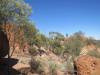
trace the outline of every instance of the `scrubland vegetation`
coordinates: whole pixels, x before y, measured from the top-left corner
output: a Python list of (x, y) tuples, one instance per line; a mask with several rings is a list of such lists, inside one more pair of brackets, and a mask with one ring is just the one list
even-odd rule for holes
[[(49, 32), (49, 36), (45, 36), (47, 35), (41, 33), (38, 29), (37, 27), (36, 29), (34, 22), (33, 24), (29, 18), (30, 15), (32, 10), (30, 6), (22, 0), (0, 0), (0, 31), (4, 31), (7, 35), (9, 35), (8, 32), (11, 33), (15, 33), (13, 34), (14, 38), (14, 42), (20, 43), (21, 47), (24, 47), (24, 43), (26, 43), (27, 42), (29, 46), (29, 51), (32, 58), (32, 61), (31, 59), (30, 63), (33, 73), (34, 71), (42, 75), (53, 75), (57, 75), (57, 71), (59, 71), (59, 70), (65, 73), (70, 70), (70, 71), (74, 70), (74, 63), (73, 63), (76, 58), (81, 55), (82, 48), (87, 46), (91, 46), (91, 45), (95, 46), (95, 50), (88, 51), (87, 55), (89, 55), (100, 58), (100, 40), (96, 40), (96, 39), (90, 37), (86, 37), (85, 35), (86, 34), (81, 31), (75, 32), (74, 34), (70, 35), (66, 34), (66, 36), (58, 32)], [(40, 51), (42, 46), (44, 53), (47, 52), (44, 57), (40, 57), (42, 56), (41, 52), (39, 53), (39, 49)], [(54, 58), (49, 56), (50, 53), (55, 56)], [(39, 54), (40, 55), (38, 57), (37, 54)], [(57, 59), (58, 59), (56, 62), (56, 60), (53, 59)], [(12, 37), (8, 37), (9, 39)], [(12, 45), (14, 45), (13, 43)], [(62, 61), (59, 61), (60, 60)], [(45, 74), (44, 73), (45, 71)]]

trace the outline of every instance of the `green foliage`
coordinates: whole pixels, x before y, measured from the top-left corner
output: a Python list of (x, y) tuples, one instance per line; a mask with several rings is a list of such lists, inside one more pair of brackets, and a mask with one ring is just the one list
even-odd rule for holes
[(52, 49), (52, 50), (55, 54), (59, 55), (63, 52), (63, 48), (64, 49), (62, 44), (61, 43), (62, 40), (63, 42), (65, 38), (64, 35), (60, 34), (62, 33), (55, 32), (51, 32), (49, 33), (49, 37), (50, 41), (49, 44)]
[(58, 55), (61, 55), (63, 51), (63, 47), (55, 47), (54, 51), (53, 52)]
[(92, 44), (96, 45), (95, 39), (93, 37), (89, 37), (86, 41), (86, 43), (85, 41), (86, 45), (91, 45)]
[(11, 22), (15, 23), (19, 25), (19, 23), (23, 23), (21, 22), (26, 21), (31, 13), (31, 8), (28, 4), (23, 1), (25, 0), (0, 0), (0, 23)]
[(29, 24), (21, 25), (20, 27), (23, 32), (24, 32), (24, 36), (26, 37), (24, 37), (27, 42), (31, 45), (33, 44), (34, 40), (36, 37), (36, 35), (38, 31), (34, 25), (35, 24), (33, 24), (30, 22), (27, 23)]
[(70, 57), (69, 57), (66, 62), (66, 70), (69, 71), (73, 71), (74, 69), (73, 59)]
[(82, 41), (77, 38), (71, 37), (70, 41), (67, 41), (65, 44), (65, 51), (63, 52), (68, 53), (74, 57), (75, 57), (79, 56), (81, 49), (83, 46), (83, 45)]
[(33, 58), (30, 63), (31, 67), (33, 71), (34, 73), (34, 71), (40, 74), (41, 75), (41, 73), (42, 73), (44, 69), (43, 70), (43, 66), (41, 62), (42, 61), (36, 60)]
[(63, 40), (64, 39), (64, 35), (60, 34), (62, 33), (56, 32), (49, 32), (49, 36), (50, 38), (56, 40), (54, 39), (59, 40)]
[(88, 54), (88, 55), (98, 58), (100, 58), (100, 52), (99, 52), (95, 50), (91, 50), (93, 51), (89, 51)]
[(77, 38), (81, 40), (82, 38), (83, 36), (84, 38), (84, 33), (81, 31), (77, 31), (79, 32), (75, 32), (73, 35), (73, 37)]
[(100, 48), (100, 40), (94, 40), (95, 43), (97, 48)]
[[(14, 42), (17, 42), (18, 43), (19, 41), (22, 47), (22, 43), (23, 44), (27, 41), (28, 41), (31, 42), (30, 40), (31, 40), (30, 35), (29, 35), (26, 34), (32, 34), (33, 35), (31, 32), (35, 32), (33, 31), (36, 30), (32, 23), (29, 21), (29, 16), (30, 16), (32, 11), (30, 6), (23, 0), (0, 0), (0, 28), (4, 30), (5, 32), (6, 30), (5, 31), (6, 28), (3, 29), (1, 25), (5, 25), (4, 26), (11, 24), (11, 26), (14, 25), (15, 27), (11, 30), (12, 29), (7, 30), (13, 33), (14, 33)], [(29, 37), (26, 38), (28, 38), (30, 38), (27, 40), (26, 39), (25, 37), (27, 36), (26, 35), (27, 35), (28, 36), (29, 36)], [(24, 30), (25, 35), (25, 36), (24, 36), (23, 32)], [(31, 31), (30, 29), (31, 27)]]
[[(68, 38), (66, 42), (64, 41), (65, 37), (60, 33), (54, 32), (50, 32), (49, 35), (51, 40), (50, 45), (52, 49), (52, 50), (55, 54), (60, 55), (66, 53), (68, 53), (74, 57), (79, 56), (81, 49), (85, 44), (83, 39), (84, 35), (84, 33), (80, 31), (75, 33), (71, 36), (70, 37), (66, 37)], [(62, 44), (62, 42), (63, 42), (63, 43)]]
[(36, 56), (37, 49), (33, 47), (30, 47), (29, 49), (29, 53), (34, 56), (35, 54)]
[(60, 55), (63, 51), (64, 48), (63, 47), (60, 42), (61, 41), (56, 40), (52, 40), (52, 42), (50, 44), (51, 47), (53, 52), (58, 55)]
[(40, 33), (38, 33), (37, 32), (36, 37), (34, 40), (34, 44), (38, 46), (38, 47), (45, 46), (46, 46), (47, 39), (46, 36)]
[(100, 47), (100, 42), (97, 42), (96, 45), (99, 49)]
[(66, 61), (62, 62), (62, 64), (60, 66), (61, 69), (64, 73), (71, 72), (74, 70), (74, 64), (71, 56), (69, 56)]
[(53, 61), (49, 61), (49, 63), (50, 75), (57, 75), (56, 69), (57, 71), (57, 66)]

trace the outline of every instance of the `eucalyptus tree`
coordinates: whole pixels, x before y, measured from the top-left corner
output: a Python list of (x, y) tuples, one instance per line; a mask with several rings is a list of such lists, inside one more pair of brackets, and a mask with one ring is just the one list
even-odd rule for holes
[(20, 25), (18, 24), (20, 23), (24, 23), (21, 21), (25, 21), (29, 19), (28, 18), (31, 13), (31, 11), (32, 11), (30, 6), (26, 3), (25, 2), (24, 0), (0, 0), (0, 23), (3, 24), (4, 22), (4, 24), (8, 22), (12, 22), (12, 23)]
[[(18, 38), (15, 36), (20, 36), (15, 34), (18, 33), (18, 29), (16, 32), (16, 28), (18, 28), (18, 26), (25, 25), (27, 24), (28, 26), (29, 22), (29, 17), (31, 14), (32, 10), (30, 6), (31, 5), (29, 5), (23, 0), (0, 0), (0, 27), (2, 30), (2, 24), (6, 29), (6, 25), (7, 26), (10, 24), (15, 26), (17, 27), (14, 27), (12, 31), (13, 31), (14, 35), (13, 34), (14, 39)], [(4, 29), (6, 32), (6, 34), (8, 30), (8, 34), (9, 33), (11, 32), (10, 28), (6, 31), (5, 29)]]

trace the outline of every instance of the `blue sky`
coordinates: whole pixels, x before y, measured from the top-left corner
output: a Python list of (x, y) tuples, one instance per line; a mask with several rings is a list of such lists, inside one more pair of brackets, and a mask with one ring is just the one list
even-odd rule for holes
[(31, 19), (35, 22), (36, 26), (42, 33), (47, 34), (48, 34), (48, 32), (52, 31), (56, 31), (61, 33), (66, 34), (66, 33), (71, 34), (73, 33), (81, 30), (81, 31), (85, 32), (86, 35), (96, 37), (94, 38), (100, 39), (100, 31), (99, 33), (100, 27), (99, 29), (100, 25), (100, 0), (26, 0), (26, 2), (30, 4), (32, 6), (33, 12), (31, 16)]

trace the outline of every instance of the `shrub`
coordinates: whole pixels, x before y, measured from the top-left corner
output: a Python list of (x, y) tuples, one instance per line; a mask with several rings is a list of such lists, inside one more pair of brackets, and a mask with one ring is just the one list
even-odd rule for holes
[(43, 68), (41, 61), (37, 60), (36, 60), (33, 58), (30, 63), (31, 68), (34, 73), (34, 71), (40, 74), (42, 74), (44, 69)]
[(57, 67), (57, 63), (56, 65), (53, 61), (49, 61), (48, 65), (49, 64), (50, 75), (57, 75), (57, 71), (56, 73)]
[(100, 53), (98, 51), (94, 50), (91, 51), (90, 52), (89, 50), (88, 55), (93, 56), (97, 58), (100, 58)]
[(33, 47), (30, 47), (29, 49), (29, 53), (33, 56), (35, 56), (37, 51), (37, 49)]

